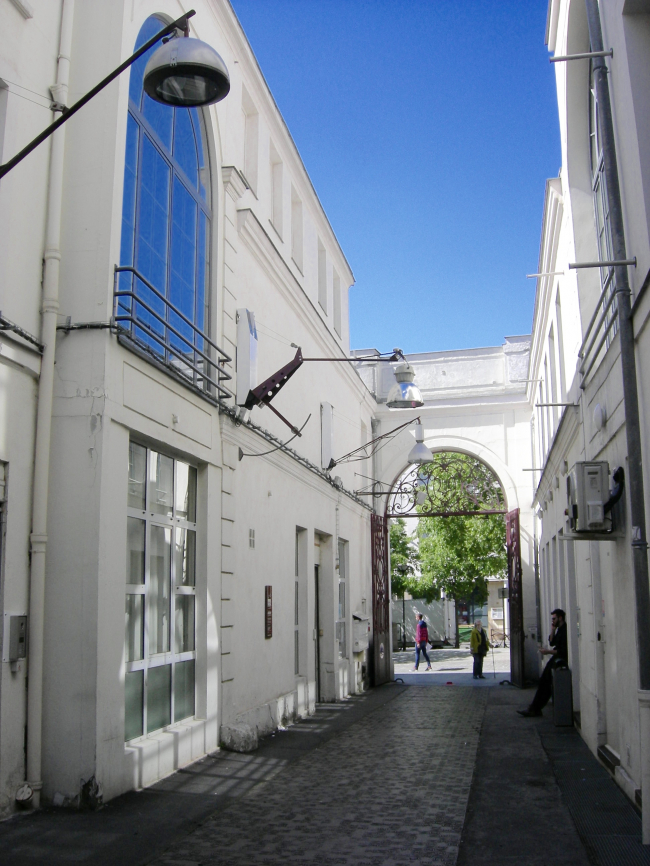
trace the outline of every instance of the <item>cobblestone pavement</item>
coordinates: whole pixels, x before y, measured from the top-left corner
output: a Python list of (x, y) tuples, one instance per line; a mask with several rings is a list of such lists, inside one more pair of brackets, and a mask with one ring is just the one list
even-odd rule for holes
[(358, 866), (453, 866), (456, 862), (488, 691), (477, 689), (412, 688), (372, 712), (345, 731), (276, 774), (270, 781), (260, 782), (245, 795), (223, 807), (152, 863), (156, 866), (273, 866), (299, 864)]

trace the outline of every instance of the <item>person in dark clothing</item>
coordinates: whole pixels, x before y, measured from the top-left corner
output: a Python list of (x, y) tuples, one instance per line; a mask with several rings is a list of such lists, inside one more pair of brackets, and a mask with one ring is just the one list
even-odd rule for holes
[(568, 663), (568, 653), (567, 630), (564, 610), (557, 608), (552, 613), (552, 626), (549, 638), (549, 648), (540, 648), (540, 654), (552, 656), (540, 678), (536, 693), (528, 709), (516, 711), (524, 717), (542, 716), (542, 710), (550, 698), (552, 690), (552, 669), (559, 667), (565, 667)]
[(470, 651), (473, 657), (473, 679), (485, 679), (482, 672), (484, 659), (488, 652), (491, 646), (487, 638), (486, 632), (482, 627), (482, 620), (476, 620), (474, 627), (470, 635)]
[(431, 666), (430, 659), (427, 653), (426, 648), (428, 640), (428, 628), (422, 614), (418, 612), (416, 620), (416, 632), (415, 647), (416, 655), (414, 672), (419, 669), (420, 655), (422, 653), (427, 662), (427, 671), (431, 670)]

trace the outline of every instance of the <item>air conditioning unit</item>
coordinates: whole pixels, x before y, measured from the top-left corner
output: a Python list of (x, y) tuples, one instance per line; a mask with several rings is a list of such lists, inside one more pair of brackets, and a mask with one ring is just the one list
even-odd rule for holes
[(569, 527), (572, 532), (595, 532), (610, 531), (612, 527), (611, 512), (604, 509), (610, 498), (609, 485), (609, 466), (605, 460), (595, 462), (576, 462), (567, 477), (567, 491)]

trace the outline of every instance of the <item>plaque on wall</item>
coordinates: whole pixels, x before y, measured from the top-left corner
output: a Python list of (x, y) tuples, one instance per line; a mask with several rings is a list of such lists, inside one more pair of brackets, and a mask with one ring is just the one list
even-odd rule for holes
[(272, 638), (272, 587), (268, 584), (265, 588), (265, 638)]

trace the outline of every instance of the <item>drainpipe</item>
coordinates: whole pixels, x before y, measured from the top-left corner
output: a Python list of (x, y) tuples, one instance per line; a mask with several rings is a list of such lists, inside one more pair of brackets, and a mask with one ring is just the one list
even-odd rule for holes
[[(615, 270), (626, 433), (629, 469), (628, 473), (632, 527), (632, 547), (635, 593), (637, 646), (639, 679), (639, 701), (643, 810), (642, 821), (644, 846), (650, 844), (650, 629), (650, 592), (647, 548), (641, 437), (636, 370), (634, 334), (631, 315), (630, 290), (626, 266), (617, 266)], [(603, 57), (595, 57), (593, 61), (593, 79), (599, 106), (605, 177), (609, 204), (614, 260), (627, 260), (621, 197), (618, 174), (612, 114), (608, 82), (608, 71)], [(604, 51), (598, 0), (585, 0), (592, 52)]]
[[(65, 137), (65, 124), (53, 134), (51, 143), (45, 237), (42, 300), (41, 339), (44, 346), (39, 383), (34, 465), (29, 600), (30, 645), (28, 663), (27, 724), (27, 781), (33, 792), (33, 807), (39, 807), (42, 784), (42, 726), (45, 589), (45, 568), (47, 537), (47, 510), (57, 314), (58, 314), (61, 217)], [(67, 103), (74, 6), (74, 0), (63, 0), (61, 10), (61, 23), (56, 83), (50, 90), (56, 107), (52, 110), (56, 119), (63, 105)]]

